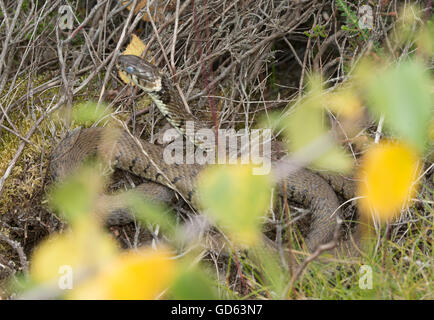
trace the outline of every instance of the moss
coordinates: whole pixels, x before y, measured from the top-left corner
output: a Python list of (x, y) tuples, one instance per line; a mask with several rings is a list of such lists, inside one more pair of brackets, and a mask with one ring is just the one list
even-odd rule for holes
[[(62, 108), (57, 112), (55, 112), (45, 119), (30, 138), (19, 158), (5, 182), (0, 199), (0, 214), (17, 211), (17, 207), (25, 207), (34, 194), (42, 189), (44, 178), (53, 141), (58, 140), (64, 131), (61, 119), (64, 115)], [(25, 137), (49, 105), (53, 105), (57, 101), (52, 101), (53, 97), (60, 97), (59, 88), (54, 88), (35, 95), (27, 107), (22, 106), (9, 112), (8, 116), (21, 137)], [(26, 77), (18, 78), (15, 87), (9, 92), (11, 83), (6, 84), (4, 91), (5, 95), (0, 97), (6, 106), (7, 105), (27, 94), (29, 87), (29, 81), (33, 81), (31, 86), (36, 87), (46, 82), (51, 75), (50, 73), (45, 73), (32, 78)], [(13, 133), (2, 129), (0, 136), (0, 177), (4, 175), (10, 163), (23, 140)], [(96, 84), (87, 88), (86, 94), (77, 97), (77, 101), (85, 101), (91, 96), (97, 96)], [(11, 127), (6, 120), (3, 125)], [(73, 123), (72, 128), (77, 127)]]

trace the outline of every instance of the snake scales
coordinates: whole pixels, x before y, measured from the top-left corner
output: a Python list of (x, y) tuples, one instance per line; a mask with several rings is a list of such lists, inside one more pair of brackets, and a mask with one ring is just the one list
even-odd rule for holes
[[(141, 191), (162, 201), (170, 201), (173, 194), (172, 190), (176, 191), (195, 208), (200, 209), (195, 190), (195, 180), (197, 175), (204, 167), (197, 164), (179, 164), (167, 165), (163, 159), (163, 147), (135, 138), (125, 130), (119, 130), (114, 134), (107, 134), (107, 128), (93, 127), (85, 129), (76, 129), (64, 138), (52, 152), (50, 167), (51, 176), (57, 180), (61, 179), (88, 157), (96, 154), (108, 161), (115, 167), (127, 171), (152, 182), (136, 187)], [(352, 182), (337, 176), (330, 176), (322, 177), (308, 169), (300, 169), (293, 173), (285, 180), (286, 188), (278, 185), (278, 190), (287, 190), (287, 198), (294, 202), (310, 208), (312, 215), (310, 230), (305, 240), (308, 250), (312, 251), (320, 244), (328, 242), (332, 239), (337, 224), (336, 215), (340, 215), (339, 202), (335, 190), (342, 193), (346, 199), (353, 197), (354, 193), (354, 186)], [(123, 55), (118, 58), (118, 68), (126, 73), (132, 81), (148, 94), (169, 122), (181, 133), (185, 133), (184, 123), (189, 120), (196, 120), (195, 127), (207, 126), (199, 122), (190, 114), (186, 113), (178, 95), (164, 75), (154, 66), (135, 56)], [(107, 201), (106, 208), (110, 213), (107, 219), (109, 224), (121, 224), (132, 220), (123, 210), (117, 210), (121, 205), (116, 202), (116, 198), (106, 197)]]

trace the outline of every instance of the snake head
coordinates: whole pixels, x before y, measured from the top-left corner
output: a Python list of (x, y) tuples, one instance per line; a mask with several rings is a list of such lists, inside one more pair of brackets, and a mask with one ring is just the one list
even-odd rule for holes
[(143, 90), (147, 92), (157, 92), (162, 89), (161, 78), (162, 77), (158, 68), (151, 64), (147, 62), (143, 59), (135, 55), (120, 55), (117, 60), (117, 66), (119, 70), (124, 72), (131, 82), (139, 87)]

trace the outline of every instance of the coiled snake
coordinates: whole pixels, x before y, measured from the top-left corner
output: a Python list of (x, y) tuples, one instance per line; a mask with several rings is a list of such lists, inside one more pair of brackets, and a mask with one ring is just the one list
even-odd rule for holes
[[(204, 167), (197, 164), (166, 164), (163, 158), (163, 147), (135, 138), (125, 130), (121, 130), (114, 135), (112, 139), (107, 139), (106, 129), (101, 127), (93, 127), (73, 131), (61, 141), (51, 154), (50, 171), (52, 177), (57, 180), (61, 179), (85, 159), (88, 155), (96, 154), (108, 161), (115, 167), (124, 170), (153, 182), (137, 187), (142, 191), (165, 201), (170, 201), (172, 194), (171, 190), (176, 191), (195, 208), (199, 208), (195, 190), (195, 180), (197, 175)], [(310, 230), (306, 238), (306, 244), (310, 252), (320, 244), (328, 242), (332, 239), (336, 225), (336, 215), (340, 215), (338, 198), (334, 189), (343, 193), (346, 198), (353, 198), (354, 186), (352, 182), (336, 176), (330, 176), (327, 180), (307, 169), (300, 169), (290, 175), (286, 180), (286, 188), (278, 187), (279, 191), (286, 190), (288, 199), (311, 209), (312, 215)], [(195, 128), (205, 126), (190, 114), (186, 113), (177, 92), (172, 86), (169, 80), (155, 67), (137, 56), (127, 55), (121, 55), (117, 61), (118, 68), (126, 73), (133, 82), (148, 94), (156, 105), (172, 126), (184, 134), (186, 121), (195, 121)], [(109, 213), (108, 224), (121, 224), (132, 220), (121, 210), (112, 210), (116, 205), (116, 200), (112, 200), (107, 206)]]

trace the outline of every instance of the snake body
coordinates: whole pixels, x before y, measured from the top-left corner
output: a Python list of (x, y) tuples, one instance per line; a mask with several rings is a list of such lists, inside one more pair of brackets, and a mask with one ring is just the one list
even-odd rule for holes
[[(82, 129), (77, 129), (73, 131), (62, 140), (52, 152), (50, 167), (50, 174), (57, 180), (62, 179), (88, 157), (96, 154), (110, 163), (115, 167), (146, 179), (152, 183), (137, 187), (147, 194), (152, 194), (161, 201), (170, 201), (174, 190), (199, 211), (201, 210), (195, 189), (196, 179), (203, 166), (196, 164), (176, 164), (168, 165), (163, 158), (164, 147), (133, 137), (128, 131), (121, 129), (116, 130), (97, 127)], [(333, 177), (327, 180), (308, 169), (299, 169), (285, 179), (286, 187), (278, 186), (278, 191), (287, 190), (286, 198), (311, 209), (312, 215), (310, 230), (306, 238), (306, 244), (310, 252), (320, 244), (326, 243), (332, 239), (336, 226), (336, 215), (340, 215), (339, 206), (339, 201), (334, 189), (340, 190), (347, 198), (353, 196), (354, 186), (351, 181)], [(131, 80), (148, 94), (170, 123), (182, 133), (185, 133), (185, 123), (189, 120), (198, 121), (191, 115), (186, 113), (175, 90), (170, 86), (170, 82), (164, 77), (156, 67), (135, 56), (128, 56), (118, 57), (118, 68), (128, 74)], [(116, 200), (107, 205), (107, 210), (111, 212), (108, 219), (109, 224), (121, 224), (132, 220), (121, 210), (109, 210), (116, 206)], [(206, 127), (201, 122), (198, 127)]]

